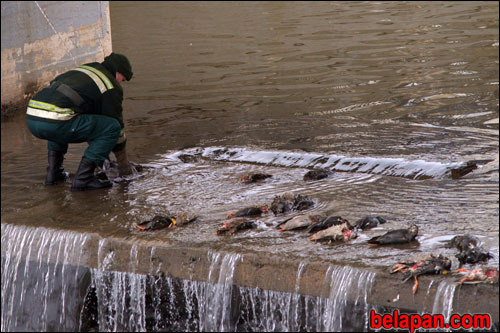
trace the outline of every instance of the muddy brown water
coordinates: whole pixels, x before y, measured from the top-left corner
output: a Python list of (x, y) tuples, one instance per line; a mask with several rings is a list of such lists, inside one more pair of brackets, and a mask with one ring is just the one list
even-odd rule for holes
[[(1, 122), (1, 205), (2, 223), (60, 228), (130, 238), (186, 242), (216, 249), (280, 253), (303, 258), (319, 257), (334, 262), (386, 266), (408, 256), (429, 253), (453, 255), (455, 251), (443, 248), (443, 241), (463, 232), (477, 235), (494, 257), (489, 264), (498, 265), (499, 243), (498, 70), (499, 58), (497, 2), (245, 2), (111, 2), (110, 7), (114, 51), (128, 55), (133, 65), (134, 79), (123, 84), (125, 92), (124, 108), (130, 160), (152, 166), (139, 178), (103, 191), (72, 193), (69, 184), (47, 187), (43, 185), (47, 160), (46, 143), (33, 137), (26, 128), (24, 111)], [(267, 216), (259, 219), (257, 229), (228, 238), (217, 237), (214, 232), (227, 213), (249, 205), (270, 203), (275, 195), (288, 191), (309, 195), (317, 201), (313, 212), (329, 211), (353, 221), (366, 215), (379, 215), (390, 221), (382, 227), (362, 233), (352, 243), (337, 245), (311, 244), (303, 232), (277, 232), (275, 226), (282, 218)], [(305, 183), (302, 178), (319, 157), (341, 156), (358, 163), (364, 160), (409, 171), (406, 163), (415, 163), (418, 170), (433, 176), (422, 180), (377, 171), (357, 172), (351, 166), (324, 180)], [(184, 228), (141, 234), (134, 225), (157, 214), (181, 210), (197, 212), (200, 221)], [(413, 222), (420, 227), (418, 242), (408, 246), (374, 249), (365, 245), (368, 238), (388, 230), (404, 227)], [(442, 170), (470, 160), (491, 160), (463, 178), (454, 181)], [(243, 173), (262, 170), (275, 176), (262, 184), (244, 185), (237, 181)], [(72, 145), (64, 163), (73, 176), (86, 145)], [(194, 155), (193, 160), (178, 159), (179, 154)], [(209, 153), (218, 149), (229, 153), (225, 156)]]

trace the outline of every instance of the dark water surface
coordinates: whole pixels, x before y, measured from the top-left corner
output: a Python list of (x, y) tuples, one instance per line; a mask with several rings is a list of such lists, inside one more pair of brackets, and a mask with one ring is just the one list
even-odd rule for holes
[[(454, 254), (440, 243), (461, 232), (477, 235), (494, 255), (491, 264), (498, 265), (499, 243), (499, 131), (499, 46), (498, 3), (494, 2), (242, 2), (111, 2), (113, 50), (130, 56), (135, 78), (123, 85), (128, 150), (131, 160), (152, 166), (141, 179), (104, 191), (72, 193), (69, 184), (45, 188), (46, 142), (34, 138), (27, 129), (23, 112), (2, 122), (1, 165), (2, 223), (52, 227), (128, 237), (190, 242), (230, 250), (280, 252), (299, 257), (319, 257), (365, 265), (390, 265), (400, 258), (418, 253)], [(270, 203), (274, 196), (287, 191), (310, 195), (318, 203), (313, 212), (329, 210), (353, 222), (367, 214), (384, 216), (389, 222), (381, 228), (363, 233), (353, 243), (333, 246), (310, 243), (304, 233), (278, 233), (274, 227), (280, 219), (270, 216), (260, 219), (258, 229), (223, 240), (214, 232), (227, 213), (252, 204)], [(167, 211), (188, 210), (198, 213), (201, 221), (188, 227), (148, 234), (139, 234), (134, 224)], [(388, 229), (402, 228), (412, 221), (420, 227), (419, 244), (406, 247), (373, 250), (364, 244), (367, 239)], [(337, 171), (329, 179), (308, 183), (301, 179), (307, 170), (319, 164), (317, 157), (349, 160), (344, 171)], [(450, 179), (449, 168), (471, 160), (492, 160), (460, 180)], [(243, 173), (260, 170), (274, 174), (270, 181), (255, 185), (242, 185), (237, 181)], [(66, 169), (74, 174), (85, 148), (85, 144), (71, 146), (65, 162)], [(181, 153), (196, 156), (192, 161), (178, 159)], [(420, 172), (429, 176), (419, 181), (410, 175)], [(363, 170), (354, 166), (362, 163), (377, 166)]]

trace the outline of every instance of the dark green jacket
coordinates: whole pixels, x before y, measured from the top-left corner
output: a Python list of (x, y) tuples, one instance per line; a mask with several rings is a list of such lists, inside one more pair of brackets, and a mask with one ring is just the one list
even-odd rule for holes
[[(113, 150), (114, 151), (119, 151), (123, 149), (125, 145), (125, 138), (123, 134), (124, 125), (122, 112), (123, 90), (121, 86), (115, 78), (115, 74), (112, 68), (107, 68), (100, 63), (95, 62), (83, 65), (74, 70), (71, 70), (60, 75), (53, 80), (49, 88), (44, 88), (33, 97), (29, 104), (28, 108), (27, 117), (30, 118), (43, 121), (64, 121), (70, 119), (80, 113), (100, 114), (114, 118), (118, 120), (122, 129), (122, 136)], [(68, 97), (56, 88), (62, 83), (70, 87), (83, 98), (85, 107), (79, 107)], [(64, 113), (67, 116), (57, 117)], [(93, 73), (92, 77), (85, 73)], [(101, 77), (103, 73), (106, 77)]]

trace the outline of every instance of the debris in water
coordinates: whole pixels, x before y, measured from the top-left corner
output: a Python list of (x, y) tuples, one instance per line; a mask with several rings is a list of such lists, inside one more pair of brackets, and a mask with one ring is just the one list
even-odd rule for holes
[(418, 287), (418, 281), (417, 277), (421, 275), (430, 274), (446, 274), (451, 268), (452, 261), (447, 257), (440, 255), (436, 257), (432, 254), (419, 261), (402, 261), (392, 267), (390, 272), (391, 274), (400, 271), (403, 273), (403, 280), (404, 282), (408, 281), (413, 276), (415, 281), (413, 289), (413, 294), (416, 294)]

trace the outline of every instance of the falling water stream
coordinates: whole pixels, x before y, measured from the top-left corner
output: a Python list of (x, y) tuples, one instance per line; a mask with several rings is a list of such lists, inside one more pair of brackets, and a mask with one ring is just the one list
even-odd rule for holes
[[(211, 252), (207, 254), (210, 266), (206, 281), (178, 280), (163, 276), (135, 274), (134, 264), (137, 260), (137, 245), (132, 245), (130, 251), (130, 272), (111, 271), (115, 259), (114, 252), (109, 250), (103, 238), (98, 243), (98, 268), (87, 269), (68, 262), (69, 258), (80, 257), (80, 263), (85, 264), (86, 237), (80, 234), (31, 228), (2, 225), (3, 233), (16, 236), (2, 239), (2, 250), (8, 260), (2, 262), (2, 273), (7, 283), (2, 285), (2, 300), (16, 300), (2, 305), (2, 331), (23, 330), (67, 330), (132, 331), (161, 330), (205, 331), (232, 331), (236, 330), (253, 331), (314, 331), (367, 330), (369, 304), (367, 300), (376, 273), (349, 267), (329, 266), (321, 284), (328, 298), (300, 295), (299, 283), (306, 264), (302, 262), (298, 267), (294, 294), (256, 288), (233, 286), (233, 277), (239, 261), (245, 259), (240, 254)], [(33, 237), (42, 234), (40, 242), (50, 242), (53, 246), (47, 251), (42, 247), (33, 247)], [(28, 254), (26, 260), (20, 255), (36, 248), (38, 253)], [(23, 283), (18, 284), (7, 276), (19, 276)], [(39, 265), (30, 271), (30, 263)]]

